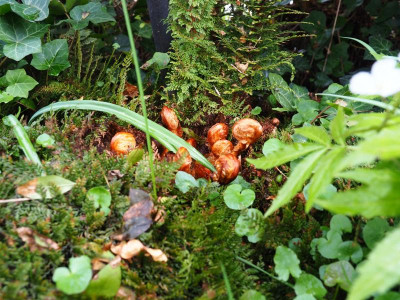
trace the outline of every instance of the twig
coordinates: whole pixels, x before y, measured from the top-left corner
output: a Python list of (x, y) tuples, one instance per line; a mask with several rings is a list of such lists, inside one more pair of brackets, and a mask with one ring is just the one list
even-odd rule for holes
[(16, 199), (12, 199), (0, 200), (0, 204), (5, 203), (11, 203), (20, 202), (32, 200), (31, 198), (14, 198)]
[(328, 106), (326, 107), (309, 123), (312, 124), (319, 118), (324, 114), (322, 113), (324, 113), (330, 108), (332, 107)]
[(327, 53), (324, 63), (324, 65), (322, 71), (323, 72), (325, 72), (326, 65), (327, 63), (328, 57), (330, 54), (332, 43), (337, 21), (339, 12), (341, 5), (341, 0), (338, 1), (338, 6), (336, 12), (336, 13), (332, 30), (330, 41), (328, 46)]

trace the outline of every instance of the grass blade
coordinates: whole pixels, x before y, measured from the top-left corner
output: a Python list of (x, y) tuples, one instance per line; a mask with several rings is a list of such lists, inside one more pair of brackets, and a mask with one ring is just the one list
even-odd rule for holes
[[(51, 104), (42, 108), (33, 115), (28, 123), (30, 124), (39, 116), (47, 112), (70, 109), (97, 111), (111, 114), (143, 131), (145, 130), (145, 124), (143, 116), (120, 106), (110, 103), (91, 100), (73, 100), (71, 101), (59, 102)], [(175, 152), (181, 147), (185, 147), (190, 153), (191, 157), (214, 172), (216, 171), (214, 167), (204, 156), (188, 143), (160, 125), (150, 120), (148, 122), (150, 135), (157, 140), (169, 150)]]
[(3, 118), (3, 123), (8, 126), (12, 127), (12, 128), (17, 139), (19, 144), (28, 160), (29, 160), (36, 164), (42, 169), (43, 167), (35, 149), (34, 148), (31, 142), (25, 129), (22, 125), (14, 115), (9, 115)]
[(157, 200), (156, 184), (154, 167), (153, 160), (153, 152), (151, 144), (148, 121), (146, 103), (145, 103), (143, 87), (137, 54), (131, 27), (130, 22), (129, 14), (128, 12), (126, 0), (121, 0), (125, 22), (126, 27), (129, 39), (131, 50), (131, 54), (133, 59), (135, 70), (138, 86), (139, 92), (139, 96), (143, 113), (144, 121), (144, 131), (146, 134), (146, 140), (149, 156), (149, 164), (151, 172), (152, 183), (153, 187), (153, 192), (154, 200)]
[(228, 300), (234, 300), (234, 298), (231, 287), (227, 273), (225, 267), (221, 261), (220, 266), (222, 272), (225, 285), (227, 294), (228, 296)]

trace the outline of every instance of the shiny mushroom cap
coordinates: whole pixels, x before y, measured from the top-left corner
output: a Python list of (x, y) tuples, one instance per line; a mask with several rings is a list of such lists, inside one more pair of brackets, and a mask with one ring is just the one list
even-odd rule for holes
[(228, 140), (219, 140), (214, 143), (211, 148), (212, 153), (219, 157), (224, 154), (231, 154), (233, 151), (233, 147), (234, 149), (232, 142), (231, 142)]
[(262, 134), (262, 127), (260, 123), (254, 119), (246, 118), (247, 119), (242, 119), (236, 122), (235, 123), (232, 128), (232, 133), (235, 138), (239, 143), (244, 144), (245, 144), (247, 148), (248, 146), (252, 144), (258, 140)]
[(214, 179), (223, 184), (225, 184), (229, 183), (234, 180), (237, 176), (239, 172), (240, 168), (240, 162), (236, 156), (232, 154), (227, 154), (225, 155), (221, 155), (215, 162), (215, 167), (217, 171), (218, 172), (214, 174)]
[(136, 140), (133, 134), (126, 132), (117, 132), (113, 137), (111, 141), (110, 147), (112, 152), (119, 155), (123, 155), (127, 154), (131, 151), (136, 147)]
[(225, 140), (228, 135), (229, 129), (228, 125), (224, 123), (217, 123), (211, 127), (208, 131), (207, 137), (207, 141), (209, 145), (210, 149), (212, 147), (214, 143), (220, 140)]
[(166, 106), (163, 106), (161, 113), (161, 115), (162, 123), (172, 132), (177, 135), (181, 137), (183, 133), (182, 130), (181, 126), (177, 117), (174, 111)]
[(174, 162), (180, 162), (181, 164), (179, 169), (180, 171), (184, 171), (188, 173), (190, 173), (191, 166), (192, 162), (192, 159), (187, 149), (183, 147), (180, 147), (174, 156), (173, 159)]

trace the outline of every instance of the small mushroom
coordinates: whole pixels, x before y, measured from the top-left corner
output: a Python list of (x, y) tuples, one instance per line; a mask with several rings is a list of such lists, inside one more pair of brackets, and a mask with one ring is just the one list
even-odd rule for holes
[(213, 174), (213, 179), (223, 184), (227, 184), (234, 180), (237, 176), (239, 172), (240, 166), (240, 162), (236, 156), (232, 154), (227, 154), (225, 155), (221, 155), (215, 162), (215, 167), (217, 171), (218, 172)]
[(182, 171), (189, 173), (190, 173), (191, 169), (192, 159), (187, 149), (183, 147), (180, 147), (174, 156), (172, 160), (175, 162), (177, 162), (181, 163), (179, 170)]
[(262, 127), (260, 123), (254, 119), (246, 118), (247, 119), (242, 119), (236, 122), (235, 123), (232, 128), (232, 133), (236, 140), (238, 140), (238, 144), (235, 146), (234, 151), (236, 154), (246, 149), (250, 145), (258, 140), (262, 134)]
[(136, 140), (133, 134), (126, 132), (117, 132), (113, 137), (110, 145), (111, 151), (119, 155), (121, 154), (123, 155), (127, 154), (131, 151), (136, 147)]
[(162, 123), (172, 132), (180, 137), (182, 137), (183, 133), (181, 126), (177, 117), (174, 111), (166, 106), (163, 106), (161, 113), (161, 115)]
[(197, 145), (197, 143), (195, 139), (193, 138), (188, 138), (190, 139), (186, 140), (187, 143), (194, 147), (198, 146)]
[(219, 157), (224, 154), (228, 154), (232, 153), (234, 148), (232, 142), (231, 142), (228, 140), (219, 140), (214, 143), (211, 148), (212, 153)]
[(207, 180), (211, 178), (212, 174), (211, 170), (197, 162), (195, 162), (193, 166), (191, 174), (197, 179), (198, 178), (203, 178), (207, 179)]
[(210, 149), (212, 147), (214, 143), (220, 140), (225, 140), (228, 135), (229, 130), (228, 125), (227, 125), (224, 123), (217, 123), (211, 127), (208, 131), (207, 137), (207, 141), (209, 145)]

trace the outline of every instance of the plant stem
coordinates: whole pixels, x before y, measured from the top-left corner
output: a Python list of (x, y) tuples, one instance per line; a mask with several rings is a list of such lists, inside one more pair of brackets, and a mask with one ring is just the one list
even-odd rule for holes
[(153, 152), (151, 144), (150, 136), (149, 131), (147, 113), (146, 104), (145, 102), (142, 82), (139, 65), (138, 59), (130, 23), (126, 0), (122, 0), (121, 2), (123, 10), (126, 26), (131, 48), (131, 53), (133, 58), (137, 80), (139, 91), (139, 96), (141, 103), (145, 125), (145, 129), (147, 146), (149, 154), (149, 163), (151, 174), (153, 189), (153, 195), (155, 201), (157, 199), (157, 195), (155, 175), (153, 160)]
[(234, 298), (230, 284), (229, 279), (227, 275), (225, 267), (221, 261), (220, 266), (223, 276), (224, 282), (225, 284), (228, 297), (229, 300), (234, 300)]

